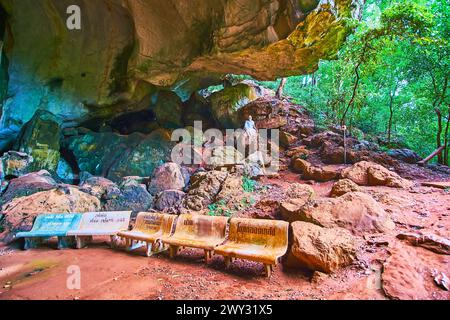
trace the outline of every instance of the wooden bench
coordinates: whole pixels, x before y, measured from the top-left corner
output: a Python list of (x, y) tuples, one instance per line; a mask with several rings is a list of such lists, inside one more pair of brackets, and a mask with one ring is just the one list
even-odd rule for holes
[(174, 234), (170, 237), (163, 237), (162, 241), (170, 246), (170, 257), (173, 258), (178, 252), (180, 248), (188, 247), (193, 248), (203, 249), (205, 253), (205, 261), (208, 262), (212, 257), (215, 247), (221, 244), (225, 241), (228, 218), (226, 217), (216, 217), (200, 215), (193, 215), (185, 214), (179, 216)]
[(148, 213), (142, 212), (138, 214), (135, 225), (132, 231), (123, 231), (118, 233), (118, 237), (125, 239), (128, 250), (134, 250), (144, 245), (146, 246), (146, 255), (150, 257), (153, 253), (157, 253), (167, 249), (160, 240), (163, 237), (171, 235), (176, 215), (153, 213)]
[(225, 259), (225, 263), (228, 268), (235, 258), (239, 258), (263, 263), (268, 278), (273, 270), (273, 266), (277, 265), (278, 259), (287, 253), (288, 245), (288, 235), (289, 223), (284, 221), (266, 220), (253, 219), (233, 218), (230, 223), (229, 240), (224, 244), (214, 249), (215, 254), (222, 255)]
[(70, 230), (67, 234), (67, 236), (75, 237), (76, 243), (76, 248), (81, 249), (91, 242), (94, 236), (109, 236), (111, 239), (111, 245), (115, 247), (117, 233), (124, 230), (128, 230), (130, 221), (131, 211), (121, 211), (119, 212), (98, 212), (84, 213), (83, 215), (78, 229)]
[(77, 229), (81, 221), (82, 214), (77, 214), (71, 213), (69, 214), (41, 214), (35, 219), (32, 230), (28, 232), (19, 232), (15, 237), (24, 239), (23, 249), (26, 250), (38, 247), (38, 245), (53, 237), (58, 237), (58, 249), (64, 249), (73, 245), (73, 238), (66, 235), (70, 230)]

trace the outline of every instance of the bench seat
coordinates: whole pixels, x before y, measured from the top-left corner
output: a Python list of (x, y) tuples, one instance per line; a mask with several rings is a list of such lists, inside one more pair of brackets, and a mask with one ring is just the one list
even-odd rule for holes
[(58, 237), (58, 249), (63, 249), (73, 245), (72, 241), (67, 235), (70, 230), (75, 230), (78, 228), (82, 218), (82, 214), (68, 213), (66, 214), (63, 213), (59, 214), (42, 214), (36, 217), (31, 231), (27, 232), (20, 232), (16, 234), (16, 238), (24, 238), (23, 247), (24, 251), (31, 248), (36, 248), (40, 243), (47, 239), (54, 237)]
[(287, 252), (288, 246), (288, 235), (289, 223), (284, 221), (257, 219), (232, 218), (230, 222), (229, 236), (227, 242), (222, 245), (215, 248), (214, 253), (225, 257), (225, 263), (228, 267), (233, 259), (239, 258), (262, 263), (265, 265), (266, 275), (270, 277), (273, 267), (283, 255)]
[(67, 236), (75, 237), (76, 242), (76, 246), (79, 250), (84, 247), (93, 240), (94, 236), (111, 236), (111, 246), (115, 247), (116, 237), (117, 233), (123, 230), (128, 230), (130, 221), (131, 211), (118, 211), (116, 212), (91, 212), (83, 214), (78, 228), (74, 228), (67, 233)]
[(210, 238), (197, 239), (192, 237), (177, 237), (166, 237), (162, 239), (163, 242), (170, 245), (181, 247), (188, 247), (209, 250), (213, 250), (219, 245), (223, 243), (224, 239)]
[(268, 247), (264, 245), (242, 244), (234, 243), (227, 243), (219, 247), (215, 248), (214, 252), (216, 254), (232, 258), (239, 258), (253, 261), (271, 265), (277, 265), (277, 260), (285, 254), (285, 251), (281, 250), (273, 250), (273, 248)]
[[(167, 246), (164, 246), (160, 239), (171, 234), (175, 220), (177, 216), (168, 214), (152, 213), (142, 212), (138, 214), (134, 228), (130, 231), (122, 231), (117, 234), (118, 237), (125, 239), (129, 252), (140, 247), (139, 242), (145, 243), (147, 247), (147, 256), (151, 256), (153, 254), (167, 250)], [(134, 243), (138, 241), (138, 245)]]
[(178, 218), (174, 234), (169, 237), (163, 237), (162, 242), (170, 246), (170, 255), (172, 258), (178, 253), (179, 249), (187, 247), (201, 249), (205, 250), (205, 260), (207, 263), (212, 256), (214, 249), (225, 241), (227, 224), (229, 219), (226, 217), (220, 217), (200, 215), (181, 214)]

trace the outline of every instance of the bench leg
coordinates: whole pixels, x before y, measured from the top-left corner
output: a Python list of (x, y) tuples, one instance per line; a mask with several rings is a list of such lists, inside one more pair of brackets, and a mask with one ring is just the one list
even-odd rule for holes
[(110, 247), (113, 249), (115, 249), (119, 247), (120, 240), (121, 238), (119, 236), (115, 235), (111, 235), (110, 238)]
[(23, 250), (27, 250), (36, 248), (45, 241), (44, 240), (43, 238), (24, 238), (23, 246)]
[(263, 265), (265, 266), (265, 274), (267, 278), (270, 278), (272, 273), (272, 265), (267, 264)]
[(177, 246), (170, 245), (169, 248), (170, 258), (174, 258), (177, 254), (179, 250), (179, 247)]
[(76, 247), (77, 249), (81, 249), (85, 247), (90, 243), (92, 242), (93, 238), (92, 236), (77, 236), (75, 237)]
[(76, 247), (76, 242), (75, 237), (58, 237), (58, 250), (73, 248), (75, 245)]
[(232, 262), (232, 258), (227, 256), (225, 257), (224, 258), (226, 268), (229, 268), (231, 266)]
[(153, 246), (152, 244), (147, 242), (146, 245), (146, 255), (147, 257), (151, 257), (153, 254), (152, 250)]

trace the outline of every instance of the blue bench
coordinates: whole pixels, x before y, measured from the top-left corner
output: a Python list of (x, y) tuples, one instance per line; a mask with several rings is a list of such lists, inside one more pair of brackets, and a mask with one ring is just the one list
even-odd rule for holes
[(37, 247), (41, 243), (53, 237), (58, 237), (58, 249), (63, 249), (74, 245), (74, 237), (68, 237), (67, 234), (70, 230), (78, 229), (82, 218), (82, 214), (69, 213), (67, 214), (44, 214), (40, 215), (36, 218), (31, 231), (27, 232), (21, 232), (16, 235), (17, 238), (24, 238), (24, 244), (23, 249), (26, 250)]

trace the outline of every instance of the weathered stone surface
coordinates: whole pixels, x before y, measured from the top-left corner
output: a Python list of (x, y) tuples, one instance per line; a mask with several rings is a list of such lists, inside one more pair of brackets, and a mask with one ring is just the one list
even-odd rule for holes
[(155, 208), (158, 210), (165, 212), (165, 211), (176, 210), (179, 205), (181, 205), (181, 203), (186, 194), (182, 191), (178, 190), (166, 190), (159, 193), (155, 202)]
[(156, 195), (163, 191), (168, 190), (182, 190), (185, 186), (185, 180), (183, 175), (181, 171), (181, 167), (177, 164), (173, 163), (165, 163), (157, 168), (152, 175), (148, 190), (152, 195)]
[(145, 212), (152, 208), (154, 203), (154, 199), (152, 195), (148, 192), (145, 184), (140, 184), (136, 181), (131, 181), (129, 180), (119, 185), (120, 191), (118, 195), (111, 198), (107, 200), (103, 206), (103, 210), (108, 211), (123, 211), (130, 210), (136, 213), (141, 212)]
[(323, 227), (332, 228), (338, 226), (346, 229), (357, 235), (363, 235), (367, 233), (371, 233), (388, 232), (394, 229), (395, 225), (381, 206), (369, 195), (358, 192), (350, 192), (336, 199), (319, 199), (310, 201), (306, 201), (302, 199), (291, 199), (283, 203), (279, 209), (284, 219), (290, 222), (299, 221), (309, 222)]
[(357, 248), (357, 244), (351, 233), (346, 230), (339, 228), (325, 228), (306, 222), (293, 222), (292, 227), (293, 243), (291, 249), (292, 254), (298, 261), (303, 266), (315, 271), (330, 273), (334, 272), (340, 268), (350, 265), (356, 260)]
[(289, 133), (282, 131), (280, 133), (279, 139), (280, 137), (280, 145), (287, 148), (288, 147), (292, 146), (294, 144), (298, 141), (298, 138), (295, 136)]
[(3, 155), (0, 159), (0, 179), (4, 179), (8, 177), (19, 177), (25, 174), (30, 172), (32, 170), (31, 165), (33, 161), (32, 157), (25, 153), (18, 152), (14, 151), (9, 151)]
[(244, 162), (244, 156), (238, 150), (231, 146), (217, 147), (211, 149), (210, 158), (205, 151), (204, 158), (205, 156), (206, 167), (209, 169), (219, 169), (225, 167), (231, 167), (245, 163)]
[(304, 184), (296, 183), (292, 183), (286, 191), (286, 195), (288, 198), (303, 199), (310, 200), (314, 198), (315, 194), (314, 190), (311, 186)]
[(343, 178), (347, 178), (358, 184), (358, 185), (365, 186), (369, 185), (374, 186), (386, 186), (398, 188), (410, 188), (413, 184), (411, 181), (401, 178), (397, 173), (393, 172), (378, 164), (371, 162), (366, 161), (362, 161), (357, 163), (351, 167), (343, 170), (341, 174)]
[(86, 134), (73, 137), (69, 137), (66, 141), (67, 148), (73, 152), (81, 171), (86, 171), (96, 176), (102, 176), (115, 181), (120, 181), (121, 178), (128, 176), (137, 176), (146, 177), (151, 175), (156, 167), (169, 160), (172, 143), (170, 141), (170, 137), (169, 133), (163, 130), (157, 130), (148, 135), (143, 135), (135, 133), (128, 136), (124, 136), (109, 132), (105, 132), (97, 133), (88, 131)]
[[(48, 110), (68, 122), (101, 117), (113, 117), (120, 113), (133, 111), (145, 96), (153, 92), (150, 85), (175, 91), (186, 101), (195, 90), (215, 84), (226, 74), (247, 74), (259, 79), (273, 80), (280, 77), (313, 72), (321, 59), (333, 58), (350, 30), (343, 19), (351, 16), (351, 1), (337, 1), (319, 6), (319, 1), (306, 1), (269, 0), (256, 3), (252, 0), (232, 1), (175, 0), (161, 1), (152, 0), (134, 1), (103, 0), (97, 3), (87, 0), (62, 1), (50, 0), (47, 5), (37, 5), (31, 0), (0, 0), (7, 14), (7, 21), (11, 35), (6, 40), (4, 53), (9, 60), (9, 96), (14, 97), (4, 105), (5, 125), (28, 122), (39, 107)], [(82, 11), (82, 32), (68, 30), (65, 26), (66, 10), (69, 5), (79, 5)]]
[(347, 193), (352, 192), (357, 192), (361, 191), (361, 188), (355, 183), (352, 180), (348, 179), (344, 179), (337, 181), (333, 186), (330, 195), (332, 197), (339, 197)]
[(256, 100), (258, 96), (254, 87), (243, 84), (237, 84), (239, 85), (224, 88), (224, 90), (212, 94), (210, 98), (211, 102), (212, 114), (216, 122), (220, 124), (222, 128), (242, 128), (244, 124), (240, 119), (238, 110), (252, 101)]
[(102, 177), (90, 177), (83, 181), (80, 185), (80, 189), (84, 192), (88, 193), (103, 201), (109, 200), (119, 196), (120, 190), (118, 186), (112, 181)]
[(32, 118), (22, 129), (14, 147), (15, 150), (26, 153), (33, 157), (33, 162), (31, 165), (31, 170), (39, 170), (44, 169), (52, 172), (56, 172), (60, 156), (60, 141), (61, 129), (57, 119), (54, 115), (47, 111), (42, 110), (38, 110)]
[(389, 152), (386, 153), (393, 158), (412, 164), (416, 164), (418, 162), (423, 159), (418, 155), (418, 154), (411, 150), (407, 149), (395, 149), (387, 151)]
[(201, 211), (214, 202), (217, 195), (220, 192), (222, 185), (228, 176), (228, 172), (216, 171), (212, 171), (208, 172), (201, 172), (194, 174), (191, 178), (191, 184), (189, 187), (186, 198), (184, 199), (183, 203), (185, 207), (191, 210), (197, 211)]
[(15, 179), (10, 181), (8, 187), (1, 197), (1, 201), (2, 205), (3, 205), (13, 200), (13, 199), (31, 195), (41, 191), (45, 191), (57, 188), (57, 184), (56, 182), (47, 171), (43, 170), (38, 172), (27, 174)]
[(316, 167), (311, 164), (307, 161), (300, 158), (295, 158), (297, 159), (293, 159), (291, 166), (297, 172), (302, 174), (303, 179), (316, 181), (320, 182), (324, 182), (337, 179), (340, 174), (339, 169), (332, 167), (325, 166), (323, 167)]
[(249, 116), (252, 116), (255, 126), (259, 129), (277, 129), (282, 127), (286, 125), (287, 121), (286, 117), (279, 114), (281, 107), (281, 101), (278, 99), (265, 96), (255, 100), (246, 105), (238, 111), (240, 123), (244, 124), (246, 120), (248, 120)]
[(406, 233), (402, 233), (397, 235), (398, 239), (407, 241), (409, 244), (422, 247), (434, 252), (440, 254), (450, 255), (450, 240), (433, 234), (424, 234)]

